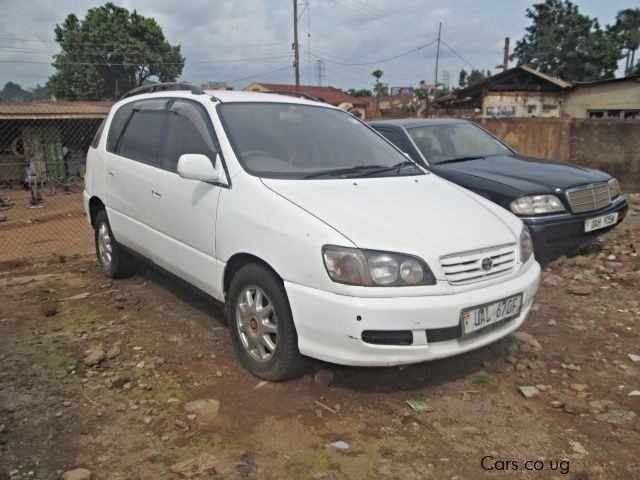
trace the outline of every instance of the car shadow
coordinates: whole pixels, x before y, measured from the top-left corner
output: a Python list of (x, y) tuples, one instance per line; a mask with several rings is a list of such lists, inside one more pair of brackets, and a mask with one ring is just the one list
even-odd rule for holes
[[(513, 348), (513, 340), (507, 337), (487, 346), (459, 355), (438, 360), (400, 366), (382, 367), (356, 367), (333, 364), (313, 359), (307, 373), (313, 375), (315, 371), (322, 369), (330, 369), (334, 376), (332, 385), (338, 388), (361, 393), (379, 393), (410, 392), (438, 386), (453, 381), (475, 376), (486, 370), (487, 363), (507, 365), (505, 360), (510, 354), (510, 348)], [(211, 322), (216, 326), (228, 326), (225, 314), (225, 305), (182, 281), (152, 265), (140, 261), (136, 266), (136, 274), (162, 288), (167, 290), (167, 298), (173, 296), (203, 314), (200, 320), (193, 318), (205, 328), (211, 328)], [(237, 368), (243, 368), (237, 361)]]

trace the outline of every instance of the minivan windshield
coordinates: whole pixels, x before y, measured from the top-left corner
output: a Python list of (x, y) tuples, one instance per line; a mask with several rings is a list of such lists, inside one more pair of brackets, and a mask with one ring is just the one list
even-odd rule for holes
[(262, 177), (292, 179), (350, 178), (370, 176), (414, 175), (425, 173), (399, 151), (364, 124), (349, 114), (340, 110), (319, 106), (285, 103), (249, 102), (237, 102), (220, 104), (218, 110), (227, 135), (242, 166), (251, 174)]
[(415, 127), (407, 129), (409, 135), (428, 162), (432, 165), (481, 158), (489, 156), (511, 154), (510, 150), (484, 130), (470, 123), (453, 123)]

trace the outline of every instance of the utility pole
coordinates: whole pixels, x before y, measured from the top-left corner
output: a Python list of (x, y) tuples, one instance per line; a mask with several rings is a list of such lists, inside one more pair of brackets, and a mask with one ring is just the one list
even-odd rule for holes
[(298, 17), (297, 0), (293, 0), (293, 8), (294, 30), (294, 43), (292, 47), (294, 51), (294, 60), (295, 74), (296, 90), (300, 84), (299, 59), (299, 54), (298, 31)]
[[(439, 56), (441, 36), (441, 28), (442, 24), (440, 23), (439, 22), (439, 26), (437, 42), (437, 47), (435, 67), (434, 91), (434, 97), (436, 96), (438, 87), (437, 88), (438, 82), (438, 70)], [(436, 117), (438, 116), (438, 112), (437, 103), (436, 104)]]
[(510, 39), (509, 37), (505, 37), (504, 52), (503, 67), (503, 71), (505, 71), (509, 68), (508, 65), (509, 59)]
[(324, 60), (320, 59), (316, 61), (316, 75), (317, 85), (321, 87), (323, 82), (325, 69), (325, 64)]

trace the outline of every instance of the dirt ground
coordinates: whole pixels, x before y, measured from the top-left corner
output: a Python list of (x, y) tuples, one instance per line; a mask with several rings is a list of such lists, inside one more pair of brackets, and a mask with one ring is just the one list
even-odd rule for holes
[(30, 263), (30, 259), (36, 259), (51, 255), (60, 255), (89, 254), (94, 250), (93, 239), (82, 203), (82, 193), (71, 193), (59, 192), (51, 196), (42, 193), (43, 203), (41, 208), (29, 208), (30, 192), (20, 189), (10, 189), (2, 188), (0, 194), (9, 196), (14, 204), (12, 208), (0, 211), (0, 271), (3, 264), (11, 263), (15, 264)]
[[(244, 371), (236, 360), (221, 309), (148, 267), (130, 279), (113, 281), (99, 275), (95, 259), (85, 257), (58, 264), (16, 269), (0, 276), (0, 479), (114, 479), (203, 478), (319, 479), (364, 478), (430, 479), (505, 478), (640, 479), (640, 396), (629, 395), (640, 388), (640, 300), (640, 195), (631, 195), (632, 210), (623, 224), (572, 258), (563, 257), (546, 268), (533, 311), (521, 331), (489, 347), (454, 358), (400, 368), (351, 368), (319, 363), (303, 378), (279, 384), (262, 382)], [(415, 412), (405, 401), (426, 401), (434, 410)], [(536, 387), (533, 398), (525, 398), (518, 387)]]

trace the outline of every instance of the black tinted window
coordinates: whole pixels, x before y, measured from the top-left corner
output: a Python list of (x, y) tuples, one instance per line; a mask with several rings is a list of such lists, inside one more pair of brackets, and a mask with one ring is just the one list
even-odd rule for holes
[(400, 149), (405, 152), (409, 150), (406, 142), (401, 133), (393, 130), (387, 129), (380, 129), (377, 131), (390, 141)]
[(167, 102), (162, 103), (151, 101), (146, 102), (137, 102), (134, 108), (133, 114), (127, 123), (124, 131), (117, 147), (117, 153), (122, 156), (135, 160), (153, 165), (159, 165), (159, 146), (161, 144), (168, 113), (164, 107)]
[(101, 138), (104, 128), (104, 126), (106, 122), (106, 117), (100, 124), (98, 129), (95, 134), (92, 141), (91, 146), (93, 149), (97, 148)]
[(116, 151), (117, 143), (125, 126), (133, 111), (134, 102), (126, 104), (116, 111), (111, 122), (107, 139), (106, 150), (115, 153)]
[(216, 152), (213, 129), (206, 110), (200, 105), (193, 102), (182, 100), (176, 100), (170, 109), (166, 139), (165, 153), (163, 157), (163, 167), (171, 171), (177, 171), (178, 160), (181, 155), (193, 153), (205, 155), (214, 161)]

